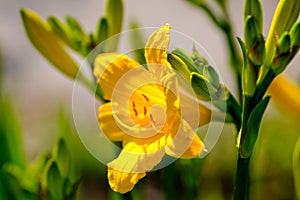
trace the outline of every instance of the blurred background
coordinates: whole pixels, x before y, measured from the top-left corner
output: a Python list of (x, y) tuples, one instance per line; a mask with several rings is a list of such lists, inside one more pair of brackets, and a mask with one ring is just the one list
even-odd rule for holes
[[(41, 15), (44, 19), (51, 15), (63, 19), (67, 14), (75, 17), (83, 26), (87, 32), (95, 30), (98, 19), (104, 14), (105, 6), (105, 0), (53, 0), (49, 1), (31, 0), (0, 0), (0, 52), (2, 56), (4, 89), (10, 96), (18, 119), (21, 125), (22, 135), (27, 159), (31, 161), (44, 151), (50, 151), (57, 136), (57, 118), (59, 110), (62, 106), (72, 123), (72, 96), (73, 82), (53, 68), (33, 47), (25, 34), (20, 15), (20, 8), (29, 8)], [(292, 152), (296, 141), (299, 136), (300, 125), (299, 118), (291, 117), (286, 112), (276, 109), (272, 103), (267, 110), (260, 136), (257, 144), (254, 158), (255, 164), (251, 173), (251, 199), (295, 199), (292, 169)], [(130, 22), (135, 21), (142, 27), (158, 27), (166, 23), (171, 24), (173, 30), (181, 32), (191, 37), (204, 47), (216, 64), (223, 82), (234, 92), (235, 87), (232, 74), (228, 62), (228, 50), (223, 36), (204, 13), (182, 0), (154, 0), (150, 1), (132, 0), (124, 0), (125, 14), (123, 30), (128, 30)], [(216, 146), (210, 154), (201, 161), (201, 173), (199, 173), (199, 192), (198, 199), (231, 199), (236, 163), (236, 153), (233, 129), (229, 124), (225, 129)], [(105, 167), (89, 156), (86, 168), (90, 175), (85, 187), (81, 192), (82, 199), (106, 199), (108, 190)], [(228, 0), (231, 19), (234, 25), (235, 36), (243, 37), (243, 1)], [(154, 195), (159, 199), (165, 199), (164, 193), (160, 187), (164, 182), (157, 183), (153, 178), (157, 172), (152, 172), (144, 181), (144, 198), (149, 199)], [(278, 1), (272, 0), (264, 0), (263, 4), (264, 8), (264, 33), (267, 34), (275, 7)], [(298, 83), (300, 82), (300, 56), (298, 55), (289, 66), (286, 72), (290, 77)], [(176, 170), (180, 170), (184, 174), (185, 166), (190, 164), (183, 161), (176, 166)], [(86, 152), (83, 157), (90, 155)]]

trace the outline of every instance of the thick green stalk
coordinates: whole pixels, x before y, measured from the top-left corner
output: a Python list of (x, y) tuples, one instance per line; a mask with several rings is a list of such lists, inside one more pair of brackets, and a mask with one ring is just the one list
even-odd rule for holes
[(249, 192), (249, 169), (250, 157), (248, 158), (242, 158), (239, 154), (238, 159), (238, 161), (236, 175), (236, 183), (234, 195), (234, 200), (241, 200), (248, 199), (249, 197), (248, 190)]

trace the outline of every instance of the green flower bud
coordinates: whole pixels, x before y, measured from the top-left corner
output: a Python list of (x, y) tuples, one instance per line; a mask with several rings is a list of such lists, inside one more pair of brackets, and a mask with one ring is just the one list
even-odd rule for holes
[(194, 65), (194, 63), (192, 59), (183, 49), (177, 48), (171, 52), (173, 53), (171, 54), (174, 54), (178, 56), (187, 66), (190, 72), (198, 72), (198, 71)]
[(204, 68), (207, 64), (208, 66), (208, 63), (206, 59), (201, 55), (199, 53), (195, 47), (193, 47), (193, 53), (191, 57), (193, 61), (194, 65), (195, 66), (197, 71), (195, 72), (203, 73)]
[(214, 68), (209, 65), (208, 64), (205, 68), (204, 66), (203, 73), (204, 77), (205, 77), (209, 80), (213, 87), (218, 88), (220, 83), (219, 82), (219, 78), (218, 74), (215, 70)]
[(245, 21), (245, 23), (244, 36), (247, 50), (250, 51), (254, 45), (255, 43), (258, 39), (259, 34), (260, 34), (258, 26), (256, 21), (254, 17), (252, 16), (248, 16)]
[(168, 60), (174, 69), (178, 71), (186, 80), (190, 81), (190, 72), (187, 66), (182, 60), (182, 59), (175, 54), (174, 53), (170, 53), (169, 55), (168, 53)]
[(246, 23), (248, 16), (252, 16), (256, 21), (259, 34), (260, 33), (262, 33), (263, 29), (263, 13), (262, 4), (260, 0), (246, 0), (244, 6), (244, 19)]
[(85, 35), (85, 34), (82, 27), (79, 22), (75, 18), (71, 16), (67, 16), (66, 19), (67, 24), (70, 28), (72, 31), (72, 35), (76, 35), (81, 38)]
[[(120, 33), (122, 29), (123, 17), (123, 1), (121, 0), (107, 0), (106, 5), (106, 10), (105, 15), (108, 23), (108, 27), (109, 33), (108, 35), (109, 37), (114, 35)], [(105, 51), (108, 52), (115, 51), (117, 48), (118, 44), (118, 40), (117, 39), (113, 41), (112, 41), (108, 44), (105, 47)]]
[(216, 92), (216, 91), (211, 85), (211, 84), (208, 79), (204, 77), (204, 76), (198, 73), (194, 72), (192, 72), (191, 75), (191, 85), (197, 95), (198, 98), (204, 101), (210, 101), (212, 96), (211, 94), (215, 94)]
[(260, 67), (264, 62), (266, 53), (265, 48), (265, 43), (264, 39), (262, 35), (259, 35), (256, 42), (254, 44), (248, 53), (248, 57), (251, 62), (257, 67)]
[(256, 71), (255, 66), (251, 65), (253, 64), (248, 62), (246, 66), (243, 67), (242, 80), (242, 84), (243, 94), (247, 96), (253, 96), (255, 92), (256, 88), (256, 81), (257, 75)]
[(279, 54), (288, 52), (290, 49), (291, 44), (291, 40), (290, 36), (288, 32), (285, 32), (281, 37), (279, 41), (279, 45), (277, 49), (277, 53)]
[(275, 75), (276, 75), (282, 72), (294, 57), (297, 53), (299, 50), (299, 46), (292, 46), (290, 50), (284, 53), (282, 53), (276, 56), (273, 60), (271, 67)]
[(96, 44), (99, 44), (108, 38), (108, 31), (109, 33), (108, 26), (108, 22), (106, 18), (104, 17), (103, 17), (99, 19), (96, 30), (93, 36), (94, 40)]
[(52, 16), (47, 19), (48, 24), (50, 25), (52, 29), (62, 41), (68, 45), (68, 46), (76, 51), (80, 51), (81, 47), (80, 48), (80, 43), (77, 43), (72, 40), (71, 41), (72, 36), (72, 32), (68, 26), (67, 26), (57, 18)]
[(298, 0), (280, 0), (277, 6), (272, 22), (267, 39), (266, 40), (266, 57), (265, 62), (261, 69), (260, 73), (260, 76), (258, 80), (258, 84), (261, 84), (262, 81), (265, 77), (269, 70), (275, 56), (276, 51), (275, 50), (277, 42), (277, 38), (281, 36), (285, 31), (289, 31), (291, 27), (297, 19), (299, 15), (300, 9), (300, 1)]
[(91, 35), (86, 35), (83, 39), (81, 45), (81, 53), (85, 56), (87, 56), (93, 48), (96, 45), (94, 44), (93, 43), (93, 36)]
[(21, 14), (24, 26), (28, 37), (36, 49), (52, 64), (58, 69), (65, 74), (70, 77), (74, 79), (76, 78), (79, 67), (64, 49), (58, 37), (52, 30), (49, 24), (45, 23), (36, 13), (30, 10), (26, 9), (22, 9)]
[(294, 46), (299, 46), (300, 44), (300, 21), (299, 21), (295, 23), (294, 24), (291, 29), (290, 31), (291, 41), (291, 45)]

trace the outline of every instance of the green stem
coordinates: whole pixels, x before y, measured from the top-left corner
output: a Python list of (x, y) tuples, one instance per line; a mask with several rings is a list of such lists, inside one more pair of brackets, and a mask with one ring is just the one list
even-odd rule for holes
[(250, 157), (248, 158), (242, 158), (239, 154), (238, 159), (238, 161), (236, 175), (236, 185), (234, 195), (234, 200), (245, 200), (249, 198), (248, 194), (249, 188), (249, 169)]
[(255, 93), (254, 96), (252, 103), (252, 105), (255, 105), (260, 102), (267, 90), (269, 86), (273, 80), (276, 76), (272, 70), (270, 69), (267, 74), (263, 81), (258, 85)]
[(241, 126), (241, 108), (239, 104), (232, 94), (230, 93), (229, 92), (229, 97), (227, 101), (227, 111), (231, 116), (233, 119), (233, 123), (234, 121), (237, 130), (239, 130)]

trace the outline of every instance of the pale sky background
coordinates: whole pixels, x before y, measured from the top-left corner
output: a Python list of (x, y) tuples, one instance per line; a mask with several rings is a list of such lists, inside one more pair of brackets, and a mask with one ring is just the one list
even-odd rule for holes
[[(0, 49), (2, 53), (4, 65), (4, 74), (5, 88), (10, 94), (13, 100), (16, 110), (20, 117), (24, 134), (26, 138), (25, 142), (25, 146), (30, 155), (43, 148), (44, 143), (39, 142), (54, 130), (56, 122), (53, 118), (57, 115), (58, 108), (63, 105), (71, 113), (71, 102), (73, 82), (61, 74), (56, 70), (36, 51), (27, 38), (24, 31), (19, 12), (20, 8), (29, 8), (37, 12), (44, 18), (50, 15), (62, 18), (66, 15), (71, 15), (78, 19), (79, 21), (87, 31), (93, 31), (99, 18), (104, 14), (105, 0), (100, 0), (0, 0)], [(228, 66), (227, 53), (224, 40), (219, 30), (215, 27), (204, 13), (182, 0), (124, 0), (125, 6), (124, 30), (129, 29), (129, 21), (134, 20), (140, 23), (141, 27), (158, 27), (166, 23), (172, 24), (172, 29), (183, 33), (191, 37), (204, 47), (217, 65), (225, 84), (230, 88), (234, 88), (231, 72)], [(235, 32), (237, 36), (243, 37), (243, 0), (228, 0), (232, 20), (234, 24)], [(264, 0), (265, 32), (265, 36), (267, 34), (273, 13), (278, 0)], [(300, 67), (299, 69), (300, 58), (299, 54), (293, 63), (290, 64), (287, 73), (299, 82), (300, 78)], [(45, 124), (51, 119), (52, 123)]]

